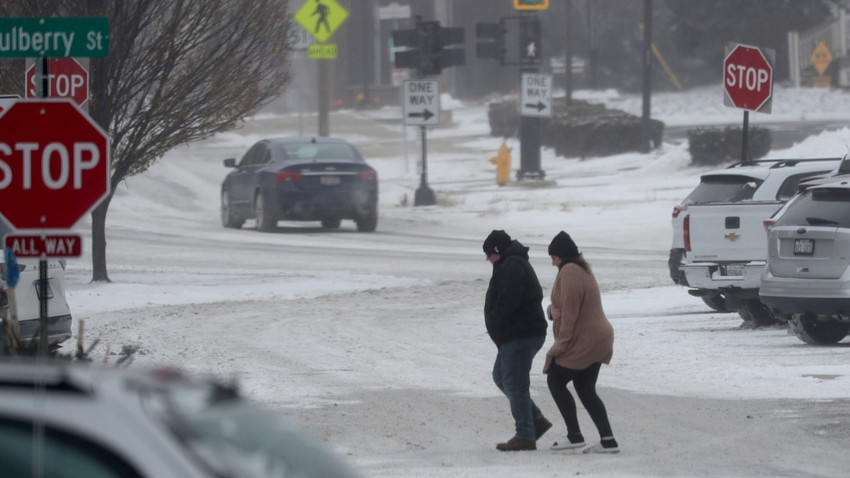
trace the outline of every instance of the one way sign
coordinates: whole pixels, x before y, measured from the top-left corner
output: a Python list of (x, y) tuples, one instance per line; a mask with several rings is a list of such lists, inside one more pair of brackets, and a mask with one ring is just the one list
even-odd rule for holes
[(439, 85), (438, 80), (408, 80), (404, 81), (402, 93), (403, 115), (404, 125), (418, 125), (422, 126), (439, 124)]
[(552, 75), (531, 73), (522, 74), (522, 81), (520, 112), (521, 116), (544, 117), (551, 117), (552, 113)]

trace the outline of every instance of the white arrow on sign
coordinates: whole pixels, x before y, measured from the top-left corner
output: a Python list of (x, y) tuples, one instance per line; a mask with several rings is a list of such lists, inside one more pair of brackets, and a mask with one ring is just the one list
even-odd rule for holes
[(405, 80), (403, 86), (402, 93), (403, 115), (404, 125), (417, 125), (422, 126), (439, 124), (439, 85), (438, 80)]
[(522, 76), (520, 112), (521, 116), (544, 117), (551, 117), (552, 113), (552, 75), (531, 73), (524, 73)]

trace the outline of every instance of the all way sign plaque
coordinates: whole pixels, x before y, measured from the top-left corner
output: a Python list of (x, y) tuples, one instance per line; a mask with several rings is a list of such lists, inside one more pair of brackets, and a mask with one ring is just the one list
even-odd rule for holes
[(82, 239), (80, 235), (24, 235), (10, 234), (5, 237), (4, 243), (5, 247), (10, 249), (14, 252), (16, 257), (41, 257), (41, 256), (58, 258), (69, 257), (80, 257), (82, 254)]
[(439, 125), (439, 85), (438, 80), (434, 79), (428, 80), (408, 80), (404, 81), (402, 92), (403, 118), (405, 125), (416, 125), (420, 126), (435, 125)]

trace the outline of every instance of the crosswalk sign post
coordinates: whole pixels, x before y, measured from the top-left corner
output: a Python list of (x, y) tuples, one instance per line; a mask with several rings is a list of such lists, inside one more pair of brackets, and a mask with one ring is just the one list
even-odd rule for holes
[(330, 136), (329, 115), (329, 66), (325, 60), (337, 59), (337, 45), (325, 43), (344, 22), (348, 16), (347, 10), (334, 0), (307, 0), (294, 15), (294, 19), (311, 35), (320, 43), (308, 46), (308, 58), (319, 60), (317, 67), (318, 71), (318, 136)]

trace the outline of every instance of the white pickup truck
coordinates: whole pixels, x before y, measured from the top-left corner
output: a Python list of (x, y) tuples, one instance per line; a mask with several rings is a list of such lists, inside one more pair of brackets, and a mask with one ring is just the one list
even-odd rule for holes
[(775, 320), (770, 310), (761, 303), (758, 296), (761, 274), (767, 259), (767, 238), (765, 221), (796, 193), (801, 180), (833, 171), (839, 167), (841, 158), (763, 160), (736, 164), (728, 168), (703, 175), (699, 187), (721, 189), (726, 189), (726, 201), (691, 202), (683, 207), (682, 234), (684, 253), (680, 269), (686, 279), (690, 294), (700, 297), (713, 297), (722, 296), (728, 309), (737, 310), (743, 319), (755, 325), (773, 324)]

